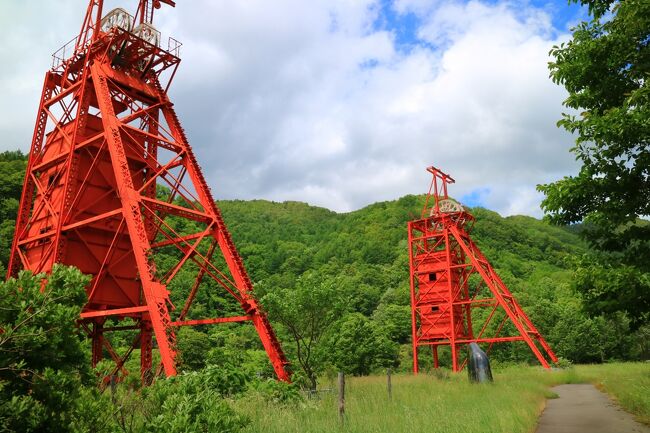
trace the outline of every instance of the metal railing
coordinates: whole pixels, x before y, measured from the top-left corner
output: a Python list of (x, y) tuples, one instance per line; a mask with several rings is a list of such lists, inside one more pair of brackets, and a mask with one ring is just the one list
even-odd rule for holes
[(66, 43), (60, 48), (52, 54), (52, 70), (55, 70), (61, 66), (68, 58), (74, 54), (76, 43), (78, 37), (75, 37)]
[[(115, 8), (103, 17), (100, 23), (100, 31), (103, 33), (109, 33), (113, 28), (118, 28), (127, 31), (153, 45), (160, 47), (161, 33), (150, 24), (143, 23), (134, 28), (134, 17), (125, 10), (121, 8)], [(76, 36), (52, 54), (52, 70), (55, 70), (62, 66), (66, 61), (74, 55), (78, 37)], [(167, 46), (166, 51), (176, 57), (180, 57), (180, 48), (183, 43), (172, 37), (168, 37)], [(79, 48), (78, 51), (83, 51), (89, 43), (89, 40), (85, 46)]]
[(180, 57), (180, 49), (182, 45), (182, 43), (172, 37), (168, 37), (167, 51), (171, 54), (176, 57)]

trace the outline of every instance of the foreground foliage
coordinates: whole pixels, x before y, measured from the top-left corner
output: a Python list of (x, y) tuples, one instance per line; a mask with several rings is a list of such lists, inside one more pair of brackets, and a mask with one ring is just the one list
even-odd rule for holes
[(76, 326), (76, 322), (86, 298), (84, 288), (89, 279), (75, 269), (55, 266), (46, 284), (42, 285), (44, 276), (23, 272), (15, 279), (0, 283), (0, 431), (23, 431), (62, 432), (84, 427), (79, 418), (85, 418), (87, 405), (84, 401), (94, 390), (85, 390), (81, 385), (92, 383), (89, 367), (88, 351), (84, 344), (84, 337)]
[(111, 396), (110, 402), (105, 395), (106, 431), (139, 432), (167, 432), (174, 433), (197, 432), (212, 432), (237, 433), (249, 422), (247, 418), (235, 412), (224, 397), (241, 392), (244, 388), (241, 380), (230, 377), (221, 369), (213, 367), (204, 371), (156, 381), (152, 386), (138, 390), (130, 389), (121, 385)]

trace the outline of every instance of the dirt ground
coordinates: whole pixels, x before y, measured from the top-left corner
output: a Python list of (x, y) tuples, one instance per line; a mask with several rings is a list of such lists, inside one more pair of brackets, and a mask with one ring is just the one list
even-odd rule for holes
[(546, 407), (540, 418), (536, 433), (650, 433), (650, 428), (635, 421), (632, 415), (624, 411), (609, 399), (607, 395), (599, 391), (592, 384), (570, 384), (553, 387), (552, 389), (560, 398), (548, 400)]

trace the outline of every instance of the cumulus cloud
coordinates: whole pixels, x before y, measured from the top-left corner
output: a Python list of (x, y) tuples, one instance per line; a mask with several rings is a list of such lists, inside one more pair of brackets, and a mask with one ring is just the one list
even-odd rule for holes
[[(568, 152), (572, 137), (556, 128), (565, 91), (549, 82), (547, 67), (549, 47), (568, 37), (554, 28), (549, 13), (524, 3), (435, 0), (310, 0), (248, 0), (244, 2), (195, 0), (160, 10), (156, 26), (165, 33), (183, 41), (182, 62), (170, 95), (217, 198), (259, 198), (303, 201), (341, 211), (353, 210), (376, 201), (393, 199), (405, 194), (426, 192), (429, 179), (424, 167), (433, 164), (449, 172), (458, 180), (451, 193), (460, 198), (480, 189), (480, 203), (502, 213), (540, 216), (535, 184), (549, 181), (575, 170), (575, 163)], [(0, 129), (12, 139), (0, 142), (0, 149), (28, 145), (45, 63), (31, 58), (44, 55), (42, 39), (31, 27), (21, 39), (24, 49), (34, 48), (17, 70), (1, 71)], [(57, 47), (80, 22), (84, 1), (66, 0), (66, 13), (49, 31), (60, 39), (50, 47)], [(12, 6), (16, 19), (2, 27), (3, 34), (45, 19), (43, 7)], [(414, 17), (411, 39), (400, 42), (395, 22), (406, 16)], [(25, 54), (5, 45), (0, 54), (16, 59)], [(14, 107), (18, 97), (22, 108)]]

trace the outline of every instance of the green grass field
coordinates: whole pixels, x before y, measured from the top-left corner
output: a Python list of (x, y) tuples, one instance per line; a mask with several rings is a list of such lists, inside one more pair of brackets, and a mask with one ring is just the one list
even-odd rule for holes
[(554, 397), (549, 388), (555, 384), (591, 382), (608, 393), (627, 410), (635, 414), (639, 420), (648, 423), (650, 419), (650, 364), (634, 363), (617, 363), (597, 366), (576, 366), (565, 370), (549, 371), (532, 367), (512, 367), (495, 371), (495, 384), (477, 385), (468, 383), (466, 374), (450, 375), (393, 375), (393, 398), (389, 401), (386, 386), (386, 378), (382, 376), (346, 378), (346, 413), (344, 425), (340, 425), (337, 409), (337, 396), (333, 393), (324, 393), (320, 399), (289, 405), (266, 403), (263, 399), (252, 396), (233, 402), (239, 411), (248, 415), (252, 421), (247, 432), (294, 432), (298, 433), (343, 431), (348, 432), (428, 432), (533, 433), (546, 399)]

